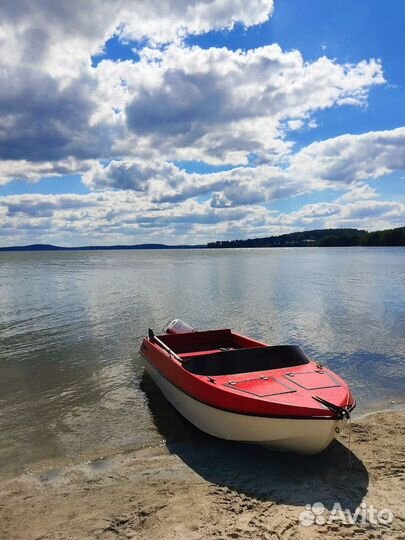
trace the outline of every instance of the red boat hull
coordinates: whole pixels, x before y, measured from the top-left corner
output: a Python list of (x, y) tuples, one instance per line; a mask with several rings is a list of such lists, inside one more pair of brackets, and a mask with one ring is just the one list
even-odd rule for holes
[[(339, 418), (339, 409), (350, 412), (354, 407), (355, 403), (348, 386), (343, 379), (328, 369), (312, 361), (305, 364), (237, 373), (230, 373), (211, 375), (192, 373), (187, 368), (188, 362), (197, 358), (199, 362), (205, 357), (210, 359), (225, 358), (229, 351), (240, 349), (264, 349), (269, 345), (227, 330), (220, 330), (173, 335), (166, 334), (157, 336), (157, 340), (149, 338), (144, 338), (140, 352), (160, 375), (185, 394), (202, 403), (217, 409), (239, 414), (279, 418)], [(174, 354), (170, 353), (159, 345), (158, 341), (163, 342)], [(336, 409), (330, 408), (315, 398), (334, 405)]]

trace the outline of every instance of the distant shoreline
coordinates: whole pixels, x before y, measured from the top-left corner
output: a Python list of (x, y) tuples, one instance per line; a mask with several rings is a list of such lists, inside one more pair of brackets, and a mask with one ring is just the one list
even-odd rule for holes
[(159, 243), (148, 243), (129, 245), (122, 245), (78, 246), (68, 247), (37, 243), (24, 246), (14, 246), (0, 247), (0, 251), (69, 251), (78, 250), (82, 251), (105, 250), (154, 250), (159, 249), (163, 250), (176, 249), (209, 249), (242, 248), (304, 247), (362, 247), (379, 246), (384, 247), (405, 246), (405, 226), (400, 228), (369, 232), (352, 228), (336, 229), (326, 229), (296, 232), (281, 235), (241, 240), (220, 241), (203, 244), (190, 245), (186, 244), (178, 245), (170, 245)]
[[(201, 246), (164, 246), (154, 247), (132, 246), (124, 246), (92, 246), (70, 247), (52, 246), (52, 248), (44, 247), (19, 246), (5, 247), (0, 247), (0, 252), (55, 252), (78, 251), (134, 251), (153, 250), (157, 251), (162, 250), (190, 250), (194, 249), (213, 250), (217, 249), (210, 246), (203, 245)], [(221, 248), (222, 250), (245, 249), (255, 249), (296, 248), (347, 247), (356, 248), (363, 247), (392, 247), (405, 248), (401, 245), (397, 246), (386, 245), (372, 246), (353, 245), (343, 246), (320, 246), (312, 245), (301, 246), (265, 246), (239, 247), (233, 246)]]
[(175, 246), (160, 244), (121, 245), (105, 246), (86, 246), (68, 247), (43, 244), (33, 244), (35, 245), (20, 246), (0, 247), (0, 251), (16, 252), (27, 251), (84, 251), (107, 250), (159, 250), (182, 249), (206, 249), (207, 245), (183, 245)]

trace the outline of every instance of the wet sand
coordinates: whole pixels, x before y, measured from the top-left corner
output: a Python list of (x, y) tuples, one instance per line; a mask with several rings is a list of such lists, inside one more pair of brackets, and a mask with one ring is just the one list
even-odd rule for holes
[[(297, 539), (344, 538), (403, 539), (405, 535), (404, 480), (404, 411), (376, 412), (352, 421), (349, 452), (349, 430), (319, 456), (303, 457), (272, 452), (258, 447), (222, 441), (203, 435), (167, 407), (165, 415), (161, 415), (157, 426), (165, 440), (161, 447), (135, 451), (73, 464), (40, 464), (18, 476), (1, 480), (0, 509), (0, 538), (28, 540), (85, 539), (195, 540), (200, 539)], [(393, 515), (392, 523), (371, 523), (369, 518), (350, 523), (328, 519), (335, 503), (353, 513), (363, 503), (362, 508), (389, 509)], [(298, 518), (306, 505), (321, 502), (326, 509), (318, 517), (319, 524), (304, 526)]]

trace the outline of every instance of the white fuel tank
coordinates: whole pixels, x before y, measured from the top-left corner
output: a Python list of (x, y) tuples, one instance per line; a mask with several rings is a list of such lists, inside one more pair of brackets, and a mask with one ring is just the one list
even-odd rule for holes
[(166, 332), (172, 334), (179, 334), (186, 333), (195, 332), (195, 329), (186, 323), (179, 319), (175, 319), (169, 323), (166, 327)]

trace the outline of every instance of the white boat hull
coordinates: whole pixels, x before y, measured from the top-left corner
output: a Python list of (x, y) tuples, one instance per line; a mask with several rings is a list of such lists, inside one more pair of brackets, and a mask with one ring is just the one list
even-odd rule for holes
[(258, 444), (266, 446), (276, 450), (289, 451), (305, 454), (316, 454), (325, 449), (343, 428), (347, 420), (323, 419), (312, 419), (276, 418), (239, 414), (223, 410), (210, 406), (195, 399), (184, 393), (165, 378), (145, 358), (145, 368), (166, 398), (185, 418), (201, 430), (213, 436), (224, 439)]

